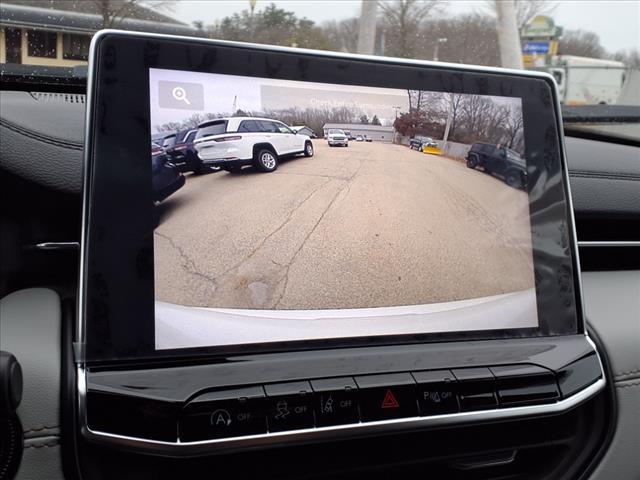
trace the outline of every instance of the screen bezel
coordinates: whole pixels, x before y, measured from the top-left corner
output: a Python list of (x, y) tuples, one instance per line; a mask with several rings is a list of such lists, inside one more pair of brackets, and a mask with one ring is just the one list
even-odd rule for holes
[[(369, 57), (141, 33), (105, 31), (95, 35), (91, 50), (87, 107), (84, 208), (78, 333), (86, 363), (149, 361), (172, 358), (224, 357), (236, 354), (412, 343), (551, 336), (584, 333), (577, 251), (555, 84), (550, 76), (536, 72), (514, 71), (374, 57)], [(532, 235), (539, 328), (487, 330), (329, 339), (163, 350), (155, 350), (153, 219), (150, 174), (149, 68), (155, 68), (355, 85), (517, 97), (522, 98), (532, 227)]]

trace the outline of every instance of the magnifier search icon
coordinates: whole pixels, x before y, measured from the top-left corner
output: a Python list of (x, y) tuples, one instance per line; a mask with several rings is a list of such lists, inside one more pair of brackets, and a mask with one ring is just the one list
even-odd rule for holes
[(184, 88), (179, 86), (175, 87), (172, 91), (172, 95), (175, 100), (184, 102), (188, 105), (191, 105), (191, 102), (188, 100), (186, 92)]

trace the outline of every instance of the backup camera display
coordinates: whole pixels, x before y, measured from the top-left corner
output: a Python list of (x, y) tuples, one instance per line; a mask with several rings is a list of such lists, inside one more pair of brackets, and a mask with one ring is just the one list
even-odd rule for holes
[(155, 298), (155, 349), (167, 349), (324, 339), (538, 327), (521, 100), (517, 98), (329, 84), (158, 69), (150, 69), (151, 169), (157, 224), (154, 234)]

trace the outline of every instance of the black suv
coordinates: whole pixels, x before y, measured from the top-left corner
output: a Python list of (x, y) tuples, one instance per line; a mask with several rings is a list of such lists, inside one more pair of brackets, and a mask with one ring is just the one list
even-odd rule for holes
[(218, 168), (204, 165), (198, 155), (193, 142), (197, 133), (197, 128), (190, 130), (184, 130), (164, 137), (163, 146), (172, 163), (177, 167), (180, 172), (186, 172), (190, 171), (199, 174), (209, 173), (220, 170)]
[(422, 151), (425, 146), (437, 147), (438, 145), (432, 138), (428, 137), (424, 137), (420, 138), (416, 137), (409, 140), (409, 147), (418, 151)]
[(495, 174), (503, 178), (506, 184), (512, 187), (525, 189), (527, 182), (526, 164), (523, 158), (516, 152), (503, 146), (484, 143), (474, 143), (467, 154), (466, 157), (468, 167), (474, 169), (479, 166), (483, 168), (485, 173), (491, 174)]

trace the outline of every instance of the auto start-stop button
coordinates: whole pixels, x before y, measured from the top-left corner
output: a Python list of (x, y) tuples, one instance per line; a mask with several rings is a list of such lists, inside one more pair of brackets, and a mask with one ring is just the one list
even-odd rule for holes
[(211, 392), (198, 396), (185, 407), (179, 426), (180, 441), (186, 442), (263, 433), (267, 432), (266, 418), (264, 408), (265, 393), (262, 387), (258, 386)]

